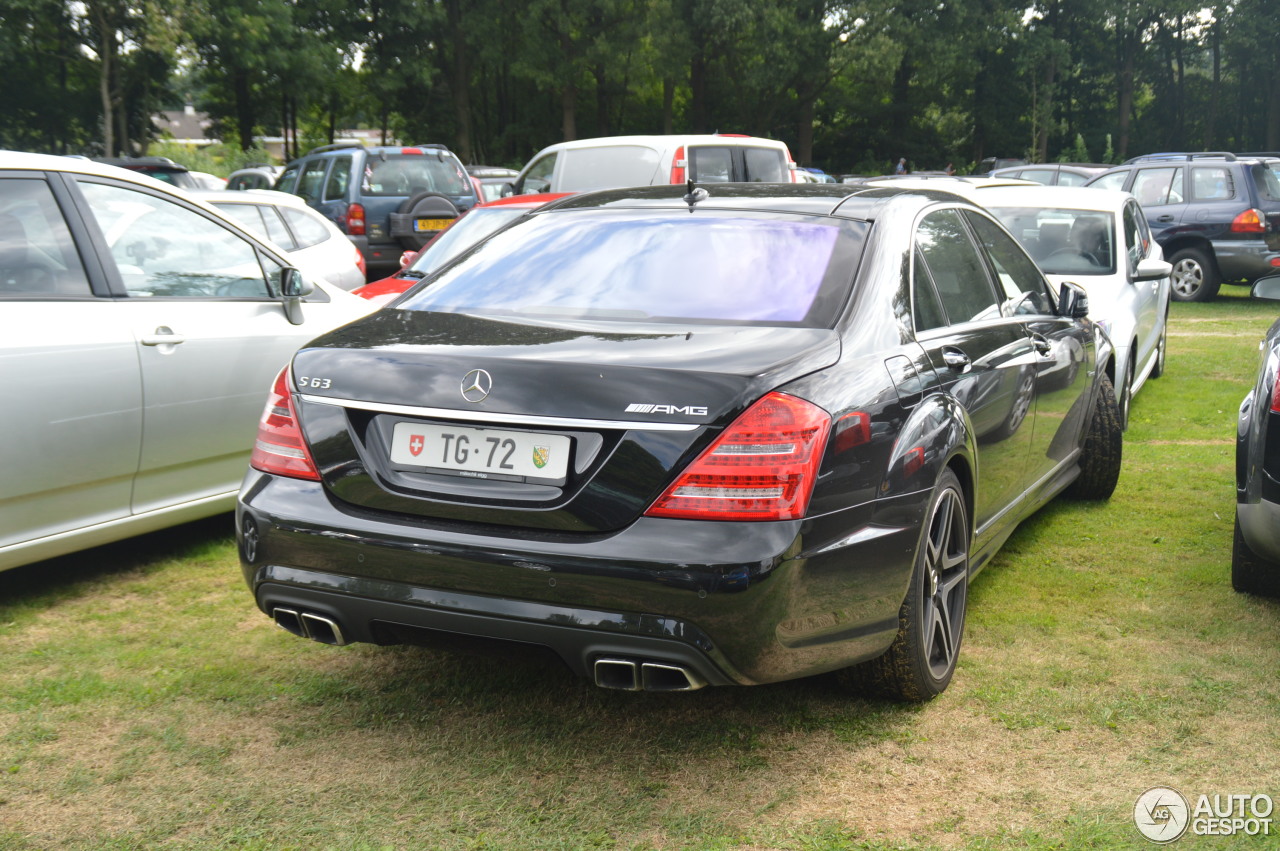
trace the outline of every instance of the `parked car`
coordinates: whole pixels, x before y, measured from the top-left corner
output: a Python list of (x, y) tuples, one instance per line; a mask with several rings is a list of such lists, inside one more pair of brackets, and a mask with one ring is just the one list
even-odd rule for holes
[(200, 201), (135, 173), (81, 159), (0, 151), (0, 375), (0, 432), (5, 438), (0, 448), (0, 570), (230, 510), (253, 440), (262, 402), (261, 389), (303, 342), (369, 311), (369, 303), (322, 282), (304, 279), (278, 248), (255, 238)]
[(1025, 159), (1004, 157), (987, 157), (980, 161), (977, 167), (973, 173), (973, 176), (988, 176), (994, 171), (1010, 167), (1024, 165), (1028, 163)]
[(475, 244), (529, 212), (559, 198), (566, 197), (569, 193), (546, 193), (537, 195), (514, 196), (478, 205), (455, 221), (449, 228), (439, 234), (417, 253), (406, 252), (405, 265), (395, 274), (355, 289), (353, 293), (382, 305), (394, 299)]
[(283, 167), (266, 164), (253, 164), (232, 172), (227, 179), (226, 189), (236, 191), (254, 189), (271, 190), (283, 171)]
[(548, 192), (580, 192), (631, 186), (667, 184), (738, 182), (796, 182), (800, 180), (786, 145), (779, 141), (735, 134), (696, 135), (618, 136), (562, 142), (543, 149), (523, 168), (513, 182), (514, 194), (532, 194)]
[(1020, 521), (1063, 490), (1082, 498), (1108, 498), (1119, 474), (1121, 442), (1117, 405), (1103, 366), (1112, 355), (1106, 336), (1088, 318), (1085, 292), (1069, 282), (1055, 292), (1023, 249), (986, 213), (958, 196), (825, 184), (788, 186), (644, 187), (565, 198), (494, 234), (398, 301), (303, 348), (275, 382), (236, 514), (242, 570), (258, 606), (287, 631), (326, 643), (513, 642), (550, 648), (573, 670), (607, 688), (679, 691), (712, 685), (764, 683), (845, 669), (903, 699), (927, 700), (949, 685), (962, 639), (969, 583)]
[(95, 157), (93, 161), (141, 173), (183, 189), (193, 189), (204, 188), (188, 168), (166, 157), (154, 156), (144, 156), (140, 157)]
[(1082, 186), (1095, 176), (1111, 168), (1110, 164), (1072, 163), (1049, 163), (1047, 164), (1031, 164), (995, 169), (990, 172), (990, 176), (1015, 178), (1027, 180), (1046, 185)]
[(1213, 298), (1223, 283), (1249, 283), (1280, 268), (1280, 180), (1276, 168), (1280, 161), (1257, 158), (1241, 158), (1226, 152), (1155, 154), (1135, 158), (1092, 179), (1087, 186), (1106, 189), (1123, 189), (1132, 193), (1142, 206), (1155, 237), (1173, 268), (1173, 299), (1179, 301), (1205, 301)]
[(396, 269), (403, 249), (418, 249), (478, 201), (477, 193), (459, 159), (443, 145), (363, 147), (355, 143), (320, 146), (288, 164), (274, 188), (298, 195), (337, 225), (360, 250), (370, 271)]
[(1106, 330), (1114, 346), (1113, 373), (1109, 375), (1118, 398), (1121, 426), (1127, 427), (1131, 400), (1148, 378), (1161, 377), (1165, 368), (1171, 267), (1153, 239), (1141, 208), (1129, 193), (1074, 187), (986, 187), (971, 196), (996, 216), (1031, 255), (1054, 285), (1070, 280), (1083, 286), (1089, 294), (1089, 316)]
[(519, 172), (510, 168), (479, 165), (469, 165), (465, 167), (472, 179), (478, 183), (481, 202), (490, 202), (503, 197), (505, 192), (509, 192), (512, 181), (518, 176)]
[[(1260, 346), (1261, 354), (1254, 386), (1244, 399), (1239, 409), (1236, 444), (1236, 506), (1231, 575), (1233, 588), (1240, 592), (1272, 597), (1280, 597), (1280, 379), (1280, 319), (1269, 328)], [(1253, 288), (1254, 298), (1280, 300), (1280, 275), (1258, 279)]]
[(234, 192), (199, 190), (189, 193), (208, 203), (260, 238), (270, 241), (286, 251), (291, 263), (314, 278), (321, 278), (344, 290), (353, 290), (366, 284), (367, 276), (363, 256), (334, 224), (295, 195), (271, 190), (247, 190)]

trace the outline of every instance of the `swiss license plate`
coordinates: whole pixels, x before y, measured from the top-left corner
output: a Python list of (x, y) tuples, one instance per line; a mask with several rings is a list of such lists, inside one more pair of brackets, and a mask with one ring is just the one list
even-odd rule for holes
[(415, 218), (414, 228), (415, 232), (421, 232), (440, 231), (445, 229), (451, 225), (454, 219), (441, 219)]
[(535, 479), (563, 479), (566, 475), (571, 439), (560, 435), (447, 425), (400, 422), (393, 427), (391, 461), (396, 465), (454, 471), (459, 475), (481, 478), (494, 477), (519, 477)]

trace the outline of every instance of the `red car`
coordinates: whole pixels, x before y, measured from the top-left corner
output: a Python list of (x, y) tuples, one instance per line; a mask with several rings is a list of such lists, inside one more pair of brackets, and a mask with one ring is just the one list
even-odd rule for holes
[(544, 193), (512, 196), (477, 205), (436, 236), (417, 252), (406, 252), (402, 258), (402, 268), (396, 274), (352, 290), (354, 294), (384, 304), (392, 300), (465, 250), (507, 224), (532, 210), (573, 193)]

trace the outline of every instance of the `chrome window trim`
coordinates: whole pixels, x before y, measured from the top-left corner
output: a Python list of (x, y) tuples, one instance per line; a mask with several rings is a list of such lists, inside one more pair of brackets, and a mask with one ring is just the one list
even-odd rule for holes
[(605, 420), (524, 415), (516, 414), (388, 404), (303, 394), (297, 394), (304, 402), (416, 417), (478, 422), (570, 428), (607, 429), (684, 432), (693, 431), (703, 427), (703, 423), (674, 423)]

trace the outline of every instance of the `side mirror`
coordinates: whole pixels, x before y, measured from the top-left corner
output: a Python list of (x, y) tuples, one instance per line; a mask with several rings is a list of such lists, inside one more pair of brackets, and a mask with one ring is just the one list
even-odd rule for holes
[(1139, 262), (1132, 282), (1143, 282), (1162, 279), (1169, 276), (1172, 272), (1172, 265), (1166, 261), (1153, 258), (1146, 258)]
[(503, 183), (501, 187), (500, 197), (507, 198), (505, 197), (510, 197), (516, 194), (515, 188), (512, 183)]
[(1058, 303), (1058, 315), (1074, 318), (1087, 318), (1089, 311), (1089, 306), (1087, 293), (1080, 285), (1069, 282), (1063, 282), (1060, 288)]
[(305, 278), (296, 268), (286, 267), (281, 270), (281, 290), (283, 298), (283, 308), (288, 321), (294, 325), (301, 325), (305, 322), (302, 310), (302, 299), (314, 292), (314, 284)]
[(1251, 292), (1252, 297), (1261, 299), (1272, 300), (1280, 300), (1280, 275), (1275, 275), (1262, 278), (1257, 280), (1253, 285)]
[(409, 266), (416, 258), (420, 250), (408, 249), (403, 251), (399, 259), (399, 266), (402, 271)]

